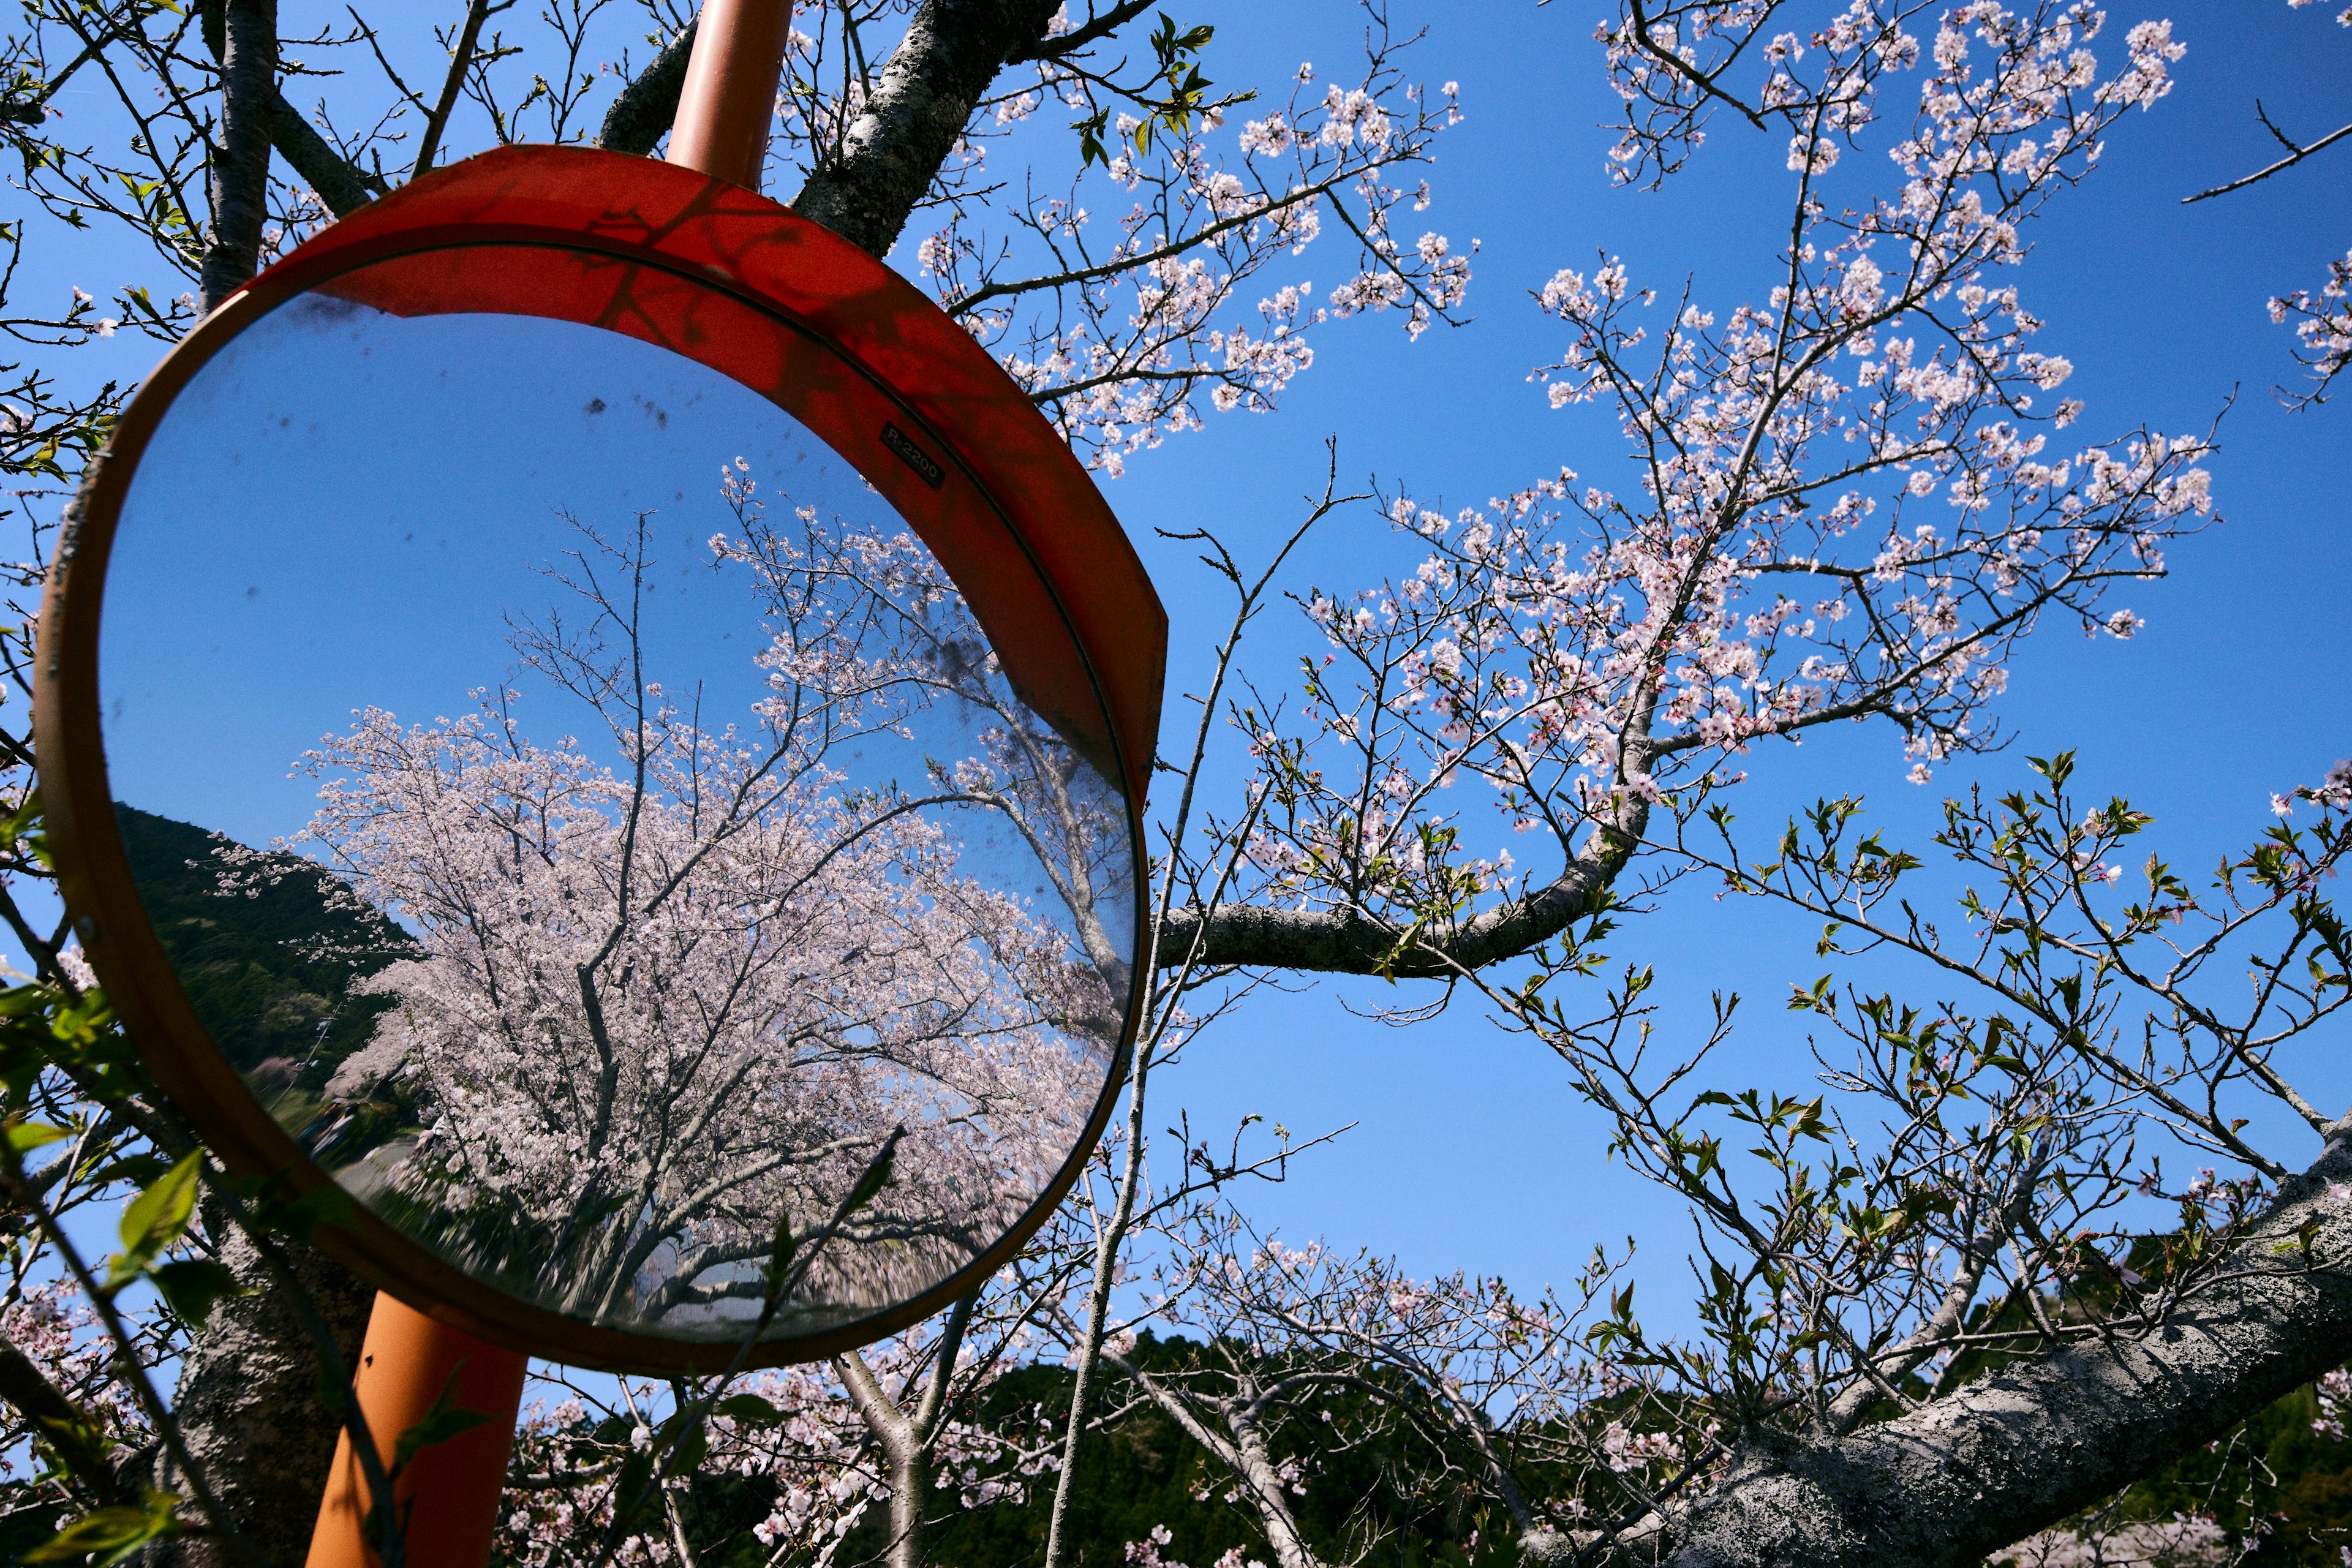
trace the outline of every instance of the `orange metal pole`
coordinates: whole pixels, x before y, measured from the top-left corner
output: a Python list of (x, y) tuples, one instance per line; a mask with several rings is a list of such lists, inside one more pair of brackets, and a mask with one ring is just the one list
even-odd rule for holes
[(705, 0), (669, 141), (667, 161), (758, 191), (760, 184), (792, 14), (792, 0)]
[[(400, 1435), (422, 1422), (456, 1373), (456, 1406), (483, 1413), (491, 1419), (415, 1456), (394, 1488), (395, 1503), (404, 1510), (406, 1555), (411, 1568), (476, 1568), (489, 1557), (527, 1365), (525, 1355), (481, 1342), (379, 1293), (371, 1318), (355, 1384), (369, 1430), (388, 1469)], [(706, 0), (670, 137), (667, 161), (758, 191), (792, 13), (791, 0)], [(381, 1568), (377, 1556), (363, 1536), (371, 1500), (347, 1431), (341, 1435), (305, 1568)]]
[[(527, 1366), (525, 1354), (492, 1345), (425, 1317), (387, 1294), (377, 1294), (355, 1379), (361, 1406), (383, 1464), (389, 1470), (400, 1435), (422, 1422), (456, 1373), (454, 1407), (480, 1412), (490, 1419), (441, 1444), (422, 1449), (411, 1459), (394, 1489), (405, 1520), (405, 1552), (409, 1568), (478, 1568), (488, 1559)], [(307, 1568), (381, 1568), (362, 1529), (372, 1500), (347, 1428), (339, 1440), (307, 1562)]]

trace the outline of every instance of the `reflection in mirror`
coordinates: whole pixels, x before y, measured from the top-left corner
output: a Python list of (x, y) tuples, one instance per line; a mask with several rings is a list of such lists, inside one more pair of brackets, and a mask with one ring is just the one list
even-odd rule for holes
[[(280, 1126), (373, 1212), (476, 1278), (576, 1319), (684, 1339), (736, 1338), (758, 1314), (781, 1233), (809, 1268), (771, 1333), (802, 1334), (906, 1303), (997, 1244), (1071, 1156), (1112, 1072), (1134, 956), (1135, 854), (1119, 785), (1020, 700), (971, 607), (915, 532), (859, 474), (774, 404), (667, 350), (572, 323), (493, 314), (403, 317), (308, 294), (249, 327), (180, 393), (140, 463), (110, 563), (100, 667), (109, 762), (126, 846), (156, 931), (207, 1029)], [(825, 1225), (897, 1129), (891, 1184), (824, 1240)]]

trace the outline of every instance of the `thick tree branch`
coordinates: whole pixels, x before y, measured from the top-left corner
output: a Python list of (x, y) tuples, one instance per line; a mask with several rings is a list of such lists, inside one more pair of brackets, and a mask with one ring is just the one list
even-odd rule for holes
[(899, 45), (883, 67), (866, 108), (846, 129), (839, 156), (818, 168), (791, 204), (799, 214), (822, 224), (878, 258), (890, 249), (965, 129), (972, 112), (1006, 61), (1042, 41), (1057, 6), (1056, 0), (925, 0)]
[(891, 1473), (891, 1533), (887, 1560), (891, 1568), (922, 1568), (927, 1560), (925, 1538), (935, 1458), (932, 1451), (964, 1339), (979, 1298), (977, 1290), (959, 1300), (947, 1315), (927, 1383), (912, 1412), (902, 1412), (856, 1350), (835, 1357), (835, 1366), (867, 1428), (883, 1451)]
[(1599, 898), (1621, 874), (1648, 820), (1648, 803), (1628, 793), (1614, 824), (1596, 828), (1561, 875), (1542, 889), (1504, 902), (1455, 927), (1424, 927), (1402, 952), (1396, 928), (1357, 911), (1292, 910), (1251, 904), (1181, 907), (1169, 910), (1160, 927), (1155, 955), (1159, 967), (1270, 967), (1408, 978), (1442, 978), (1481, 968), (1528, 951), (1594, 911)]
[[(335, 217), (344, 216), (389, 190), (384, 179), (346, 160), (330, 145), (273, 84), (271, 90), (271, 142), (277, 152), (320, 197)], [(215, 59), (222, 59), (226, 52), (224, 5), (216, 4), (205, 6), (200, 16), (203, 37)]]
[(614, 100), (601, 126), (597, 144), (608, 150), (638, 155), (649, 155), (674, 122), (699, 19), (689, 23)]
[(1684, 1512), (1644, 1520), (1597, 1559), (1608, 1564), (1721, 1568), (1972, 1568), (1990, 1553), (2053, 1524), (2212, 1437), (2352, 1356), (2352, 1117), (2336, 1124), (2320, 1161), (2283, 1185), (2281, 1199), (2243, 1237), (2222, 1275), (2196, 1291), (2171, 1319), (2137, 1332), (2123, 1329), (2005, 1369), (1906, 1415), (1827, 1443), (1771, 1432), (1744, 1440), (1719, 1484)]
[[(598, 141), (602, 147), (635, 155), (648, 155), (669, 130), (675, 115), (697, 27), (692, 23), (620, 92), (604, 118)], [(273, 88), (271, 137), (276, 151), (337, 217), (344, 216), (390, 190), (388, 183), (380, 175), (345, 159), (310, 123), (306, 118)], [(206, 13), (205, 36), (217, 58), (226, 48), (215, 12)]]
[(268, 161), (272, 138), (278, 58), (276, 0), (227, 0), (222, 62), (222, 103), (218, 141), (211, 151), (211, 233), (201, 272), (199, 310), (207, 314), (249, 280), (257, 269), (267, 206)]
[(383, 178), (343, 159), (281, 94), (273, 96), (272, 139), (276, 150), (317, 195), (336, 217), (344, 216), (386, 192), (389, 187)]

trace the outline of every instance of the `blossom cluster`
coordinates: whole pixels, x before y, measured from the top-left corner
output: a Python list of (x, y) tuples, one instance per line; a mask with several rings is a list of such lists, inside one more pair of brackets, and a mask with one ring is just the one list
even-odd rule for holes
[[(1395, 45), (1376, 26), (1363, 72), (1353, 86), (1319, 82), (1312, 66), (1300, 67), (1289, 101), (1232, 129), (1222, 108), (1207, 109), (1182, 136), (1154, 141), (1149, 159), (1136, 151), (1137, 115), (1116, 121), (1121, 146), (1093, 181), (1082, 176), (1063, 195), (1035, 195), (1010, 213), (1014, 237), (990, 238), (960, 209), (916, 245), (915, 263), (940, 298), (1038, 403), (1090, 465), (1116, 478), (1130, 456), (1201, 425), (1206, 411), (1267, 411), (1314, 360), (1310, 330), (1336, 318), (1394, 310), (1415, 338), (1465, 299), (1473, 250), (1433, 230), (1410, 239), (1399, 215), (1430, 205), (1429, 183), (1403, 173), (1430, 161), (1433, 138), (1461, 119), (1455, 83), (1433, 93), (1402, 77)], [(1250, 294), (1321, 240), (1328, 228), (1344, 232), (1355, 247), (1341, 280), (1322, 291), (1297, 271), (1250, 302)], [(1076, 110), (1089, 102), (1085, 80), (1045, 63), (1039, 88)], [(1107, 244), (1097, 237), (1097, 201), (1127, 201)], [(1233, 154), (1213, 151), (1212, 137), (1232, 136)]]
[(2315, 294), (2305, 288), (2272, 298), (2268, 307), (2273, 322), (2294, 322), (2298, 342), (2298, 357), (2307, 369), (2309, 384), (2292, 402), (2311, 405), (2324, 400), (2335, 378), (2352, 363), (2352, 250), (2342, 258), (2328, 262), (2328, 277)]
[[(805, 1247), (898, 1129), (890, 1185), (814, 1259), (782, 1321), (864, 1311), (912, 1298), (1003, 1237), (1064, 1163), (1105, 1083), (1133, 934), (1123, 910), (1125, 826), (1117, 793), (1015, 697), (962, 601), (921, 544), (797, 509), (793, 538), (765, 526), (751, 479), (730, 470), (745, 533), (716, 542), (715, 556), (770, 613), (751, 658), (767, 690), (735, 724), (713, 725), (642, 674), (649, 651), (587, 572), (574, 584), (628, 644), (618, 659), (570, 636), (561, 615), (515, 620), (520, 658), (608, 727), (609, 761), (573, 736), (543, 744), (527, 733), (519, 689), (485, 696), (478, 713), (410, 725), (374, 707), (308, 757), (320, 805), (301, 840), (369, 908), (400, 923), (413, 941), (358, 988), (392, 999), (367, 1046), (338, 1066), (310, 1142), (356, 1192), (453, 1260), (576, 1316), (722, 1335), (759, 1311), (780, 1215)], [(1023, 826), (1059, 910), (968, 865), (966, 826), (993, 815)], [(919, 797), (857, 762), (859, 743), (920, 737), (935, 792)], [(643, 571), (642, 541), (612, 561), (624, 580)]]
[[(2100, 442), (2068, 439), (2083, 405), (2060, 395), (2072, 363), (2032, 343), (2042, 326), (2017, 284), (2026, 227), (2053, 195), (2088, 174), (2112, 121), (2162, 96), (2179, 47), (2160, 25), (2132, 29), (2119, 71), (2102, 79), (2089, 47), (2104, 18), (2085, 5), (1958, 5), (1924, 48), (1888, 14), (1859, 2), (1803, 47), (1790, 40), (1774, 52), (1775, 107), (1801, 141), (1792, 175), (1795, 234), (1769, 297), (1719, 313), (1638, 287), (1622, 261), (1559, 271), (1538, 300), (1571, 334), (1563, 356), (1536, 372), (1555, 407), (1611, 404), (1639, 477), (1626, 496), (1565, 470), (1480, 507), (1441, 508), (1399, 495), (1389, 516), (1426, 552), (1417, 568), (1369, 591), (1307, 596), (1331, 653), (1309, 678), (1305, 709), (1252, 737), (1278, 787), (1254, 856), (1277, 897), (1421, 921), (1458, 920), (1468, 900), (1578, 857), (1577, 836), (1599, 821), (1622, 836), (1681, 782), (1734, 783), (1739, 752), (1832, 721), (1882, 717), (1899, 730), (1912, 779), (1993, 738), (1981, 710), (2003, 690), (2017, 640), (2052, 619), (2123, 639), (2144, 622), (2107, 599), (2115, 585), (2162, 574), (2166, 541), (2203, 525), (2213, 509), (2204, 437), (2141, 430)], [(1898, 188), (1838, 210), (1827, 202), (1825, 172), (1875, 119), (1888, 82), (1916, 72), (1917, 110), (1884, 137)], [(1461, 812), (1441, 792), (1477, 778), (1505, 825), (1552, 841), (1522, 867), (1461, 845)], [(1747, 12), (1716, 5), (1667, 9), (1713, 38)]]

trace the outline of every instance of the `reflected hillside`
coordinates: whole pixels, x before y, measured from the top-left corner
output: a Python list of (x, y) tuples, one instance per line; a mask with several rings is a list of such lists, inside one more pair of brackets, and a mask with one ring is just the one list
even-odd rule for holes
[(315, 1107), (336, 1068), (372, 1037), (378, 1017), (395, 1004), (388, 995), (352, 995), (352, 984), (417, 952), (406, 934), (350, 897), (338, 882), (296, 854), (252, 849), (207, 829), (116, 803), (119, 828), (149, 917), (198, 1015), (233, 1066), (259, 1088), (268, 1084), (285, 1096), (279, 1116)]

